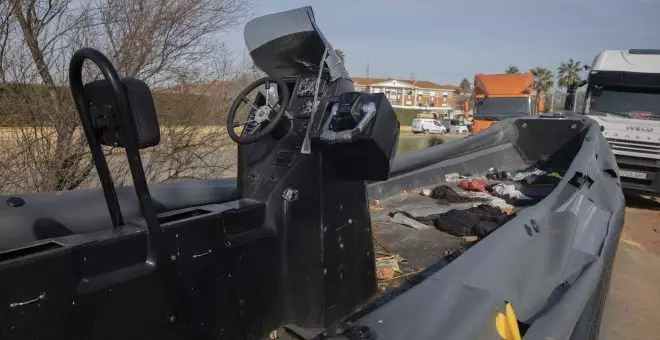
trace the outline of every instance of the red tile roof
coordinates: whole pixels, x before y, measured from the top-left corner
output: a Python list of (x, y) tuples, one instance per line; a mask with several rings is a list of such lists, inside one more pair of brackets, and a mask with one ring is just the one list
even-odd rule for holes
[(352, 77), (355, 84), (369, 86), (378, 83), (385, 82), (391, 80), (396, 80), (419, 88), (430, 89), (447, 89), (456, 90), (460, 88), (453, 85), (445, 84), (447, 85), (441, 85), (433, 82), (421, 80), (412, 81), (410, 80), (406, 80), (387, 78), (372, 78), (356, 77)]

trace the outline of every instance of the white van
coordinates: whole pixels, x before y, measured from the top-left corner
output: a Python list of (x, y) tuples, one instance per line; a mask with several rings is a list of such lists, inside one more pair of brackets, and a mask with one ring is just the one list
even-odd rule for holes
[(467, 133), (469, 132), (468, 128), (462, 121), (454, 119), (450, 120), (447, 120), (443, 122), (443, 124), (447, 129), (449, 133), (456, 134), (462, 134)]
[(427, 118), (415, 118), (412, 122), (412, 131), (414, 134), (421, 133), (438, 133), (443, 134), (447, 132), (447, 130), (445, 126), (441, 124), (438, 120)]

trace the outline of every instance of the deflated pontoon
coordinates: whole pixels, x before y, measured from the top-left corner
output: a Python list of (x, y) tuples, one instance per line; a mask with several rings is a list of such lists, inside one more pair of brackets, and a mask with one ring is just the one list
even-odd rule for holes
[[(357, 93), (341, 62), (317, 27), (310, 7), (254, 19), (245, 28), (246, 43), (257, 66), (270, 75), (248, 86), (238, 97), (228, 113), (227, 132), (239, 144), (237, 179), (146, 185), (138, 150), (158, 144), (159, 127), (148, 87), (137, 79), (120, 79), (107, 59), (96, 50), (82, 49), (74, 55), (71, 65), (71, 86), (103, 189), (6, 197), (7, 204), (0, 213), (0, 339), (245, 339), (266, 337), (277, 328), (279, 338), (416, 339), (497, 338), (496, 311), (511, 302), (527, 338), (588, 338), (597, 333), (591, 322), (599, 319), (623, 215), (623, 201), (614, 158), (593, 121), (580, 116), (553, 116), (502, 121), (480, 134), (392, 160), (400, 129), (392, 107), (382, 94)], [(486, 174), (491, 167), (505, 172), (531, 166), (563, 170), (563, 178), (542, 201), (525, 209), (470, 248), (458, 238), (434, 229), (419, 230), (391, 222), (387, 213), (403, 209), (401, 203), (438, 204), (411, 191), (443, 184), (451, 173)], [(425, 271), (378, 297), (373, 235), (383, 236), (386, 245)], [(100, 145), (125, 148), (135, 187), (114, 188)], [(106, 79), (83, 85), (79, 74), (84, 60), (96, 62)], [(379, 200), (383, 206), (369, 212), (369, 201)], [(249, 107), (247, 119), (239, 118), (240, 107)]]

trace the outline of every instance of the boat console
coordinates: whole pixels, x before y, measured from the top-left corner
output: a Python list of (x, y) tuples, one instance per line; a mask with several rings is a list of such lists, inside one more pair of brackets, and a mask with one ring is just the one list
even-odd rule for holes
[[(146, 181), (140, 150), (158, 145), (161, 131), (149, 87), (138, 79), (121, 79), (108, 59), (96, 50), (85, 48), (75, 53), (70, 64), (71, 89), (100, 180), (112, 226), (56, 233), (20, 244), (0, 252), (0, 339), (257, 339), (285, 324), (311, 329), (324, 329), (344, 317), (376, 292), (376, 277), (366, 182), (387, 179), (400, 127), (393, 109), (383, 95), (355, 92), (352, 81), (338, 65), (334, 52), (316, 28), (310, 7), (256, 19), (247, 26), (245, 34), (276, 30), (276, 23), (299, 22), (302, 27), (287, 26), (283, 34), (258, 42), (247, 42), (257, 66), (270, 75), (247, 86), (237, 97), (228, 114), (227, 133), (238, 145), (237, 194), (230, 200), (162, 212), (155, 207)], [(103, 145), (125, 149), (140, 209), (139, 218), (125, 218), (103, 151)], [(262, 53), (277, 38), (296, 43), (287, 50), (298, 50), (294, 67), (284, 62), (274, 63)], [(81, 74), (84, 61), (96, 63), (105, 79), (83, 85)], [(246, 106), (249, 110), (248, 120), (236, 120), (238, 109)]]

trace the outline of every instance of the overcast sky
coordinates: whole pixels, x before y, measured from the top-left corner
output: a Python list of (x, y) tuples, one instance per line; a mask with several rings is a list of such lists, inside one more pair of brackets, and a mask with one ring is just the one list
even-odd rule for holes
[[(597, 53), (603, 49), (660, 48), (660, 0), (453, 0), (267, 0), (255, 4), (252, 17), (312, 5), (318, 26), (334, 47), (344, 50), (349, 75), (359, 77), (365, 76), (368, 61), (371, 77), (388, 77), (408, 79), (413, 72), (416, 79), (445, 83), (457, 84), (464, 78), (473, 79), (475, 73), (502, 73), (509, 64), (516, 64), (522, 71), (537, 66), (548, 67), (554, 72), (559, 62), (572, 58), (590, 64)], [(244, 45), (241, 26), (229, 35), (229, 43), (238, 53)]]

